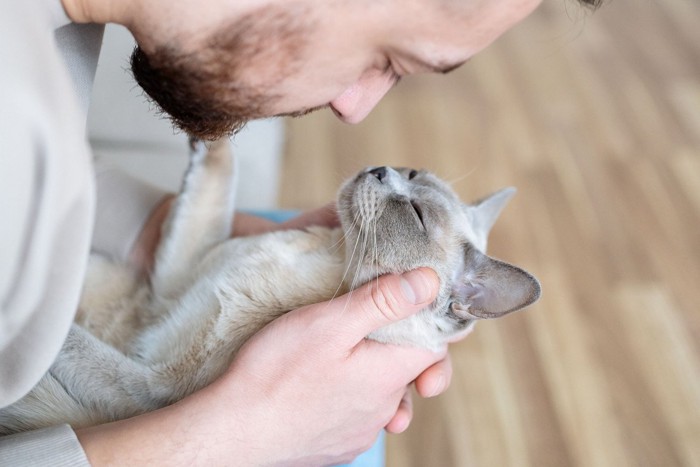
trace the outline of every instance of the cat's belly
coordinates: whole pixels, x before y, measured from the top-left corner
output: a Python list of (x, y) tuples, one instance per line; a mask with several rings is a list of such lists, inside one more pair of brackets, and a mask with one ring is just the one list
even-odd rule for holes
[(114, 262), (98, 254), (90, 254), (86, 277), (75, 321), (101, 340), (125, 352), (133, 339), (147, 324), (149, 315), (147, 308), (149, 293), (146, 283), (141, 279), (129, 267)]
[(149, 362), (168, 362), (168, 367), (179, 374), (194, 372), (200, 374), (204, 381), (217, 376), (228, 364), (242, 344), (268, 323), (287, 312), (305, 305), (322, 302), (344, 292), (340, 286), (343, 275), (343, 247), (340, 243), (342, 236), (338, 229), (311, 228), (307, 231), (284, 231), (230, 240), (214, 248), (193, 272), (193, 283), (173, 305), (167, 318), (140, 335), (132, 352)]

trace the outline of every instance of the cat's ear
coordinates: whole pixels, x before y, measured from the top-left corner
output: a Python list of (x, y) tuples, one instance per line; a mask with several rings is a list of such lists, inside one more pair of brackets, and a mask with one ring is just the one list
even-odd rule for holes
[(532, 275), (519, 268), (504, 262), (491, 258), (477, 250), (474, 246), (467, 244), (464, 250), (464, 268), (453, 286), (452, 302), (452, 311), (462, 319), (485, 319), (496, 318), (520, 309), (535, 302), (540, 297), (540, 284)]
[(509, 187), (498, 191), (471, 204), (464, 207), (467, 217), (475, 235), (475, 245), (480, 251), (485, 252), (486, 248), (488, 235), (495, 222), (502, 210), (510, 199), (516, 192), (515, 187)]

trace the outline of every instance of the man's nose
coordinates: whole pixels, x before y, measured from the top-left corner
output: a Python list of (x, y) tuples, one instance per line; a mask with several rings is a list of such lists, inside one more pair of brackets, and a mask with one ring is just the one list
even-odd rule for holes
[(377, 70), (369, 70), (354, 84), (348, 88), (340, 95), (329, 103), (333, 111), (340, 120), (346, 123), (358, 123), (363, 120), (378, 103), (397, 81), (396, 76), (389, 72)]

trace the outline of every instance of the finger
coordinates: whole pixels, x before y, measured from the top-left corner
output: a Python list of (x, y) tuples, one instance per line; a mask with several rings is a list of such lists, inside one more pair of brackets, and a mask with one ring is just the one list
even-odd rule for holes
[(335, 202), (332, 202), (322, 207), (314, 210), (305, 212), (294, 218), (282, 223), (277, 227), (280, 229), (301, 229), (312, 225), (316, 225), (330, 227), (336, 227), (340, 225), (340, 223)]
[(450, 355), (448, 353), (444, 358), (428, 368), (416, 378), (415, 383), (416, 390), (422, 397), (427, 398), (437, 396), (446, 390), (449, 386), (452, 376), (452, 368)]
[(397, 434), (404, 432), (409, 426), (413, 416), (413, 406), (411, 392), (407, 389), (402, 398), (395, 414), (385, 428), (387, 432)]
[(429, 305), (436, 297), (439, 287), (439, 282), (435, 272), (427, 268), (422, 268), (400, 275), (389, 275), (383, 276), (339, 298), (327, 303), (327, 314), (330, 309), (336, 319), (343, 322), (338, 324), (345, 334), (356, 344), (362, 340), (373, 331), (382, 327), (410, 316)]
[(236, 212), (234, 216), (231, 237), (240, 237), (261, 234), (278, 228), (278, 224), (274, 222), (255, 215), (242, 212)]
[(412, 383), (427, 369), (446, 358), (447, 354), (447, 348), (432, 350), (417, 346), (407, 345), (386, 344), (369, 339), (364, 339), (361, 343), (355, 346), (351, 355), (353, 359), (361, 363), (357, 364), (371, 368), (374, 373), (382, 376), (377, 380), (387, 379), (383, 382), (391, 381), (391, 390), (397, 390)]

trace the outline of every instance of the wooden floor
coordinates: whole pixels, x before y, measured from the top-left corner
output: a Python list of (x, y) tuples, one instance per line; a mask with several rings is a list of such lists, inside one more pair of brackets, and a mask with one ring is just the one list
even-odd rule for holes
[(466, 201), (504, 186), (515, 185), (520, 191), (494, 228), (490, 245), (491, 254), (524, 267), (538, 276), (544, 288), (540, 302), (523, 313), (479, 325), (473, 335), (452, 348), (455, 374), (449, 392), (433, 400), (416, 400), (415, 420), (407, 433), (389, 438), (389, 467), (476, 466), (487, 467), (700, 466), (700, 3), (696, 0), (613, 0), (594, 14), (581, 13), (573, 0), (546, 0), (539, 11), (460, 70), (447, 76), (416, 76), (403, 81), (363, 124), (353, 127), (337, 123), (327, 111), (290, 122), (281, 203), (288, 207), (314, 207), (331, 199), (340, 181), (365, 165), (404, 165), (429, 169), (450, 180)]

